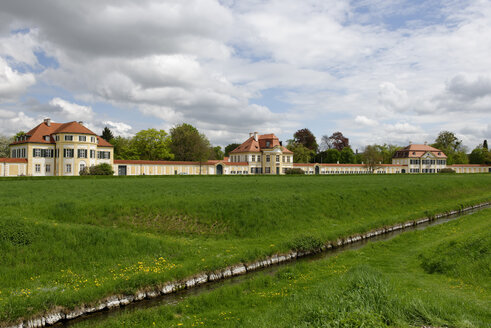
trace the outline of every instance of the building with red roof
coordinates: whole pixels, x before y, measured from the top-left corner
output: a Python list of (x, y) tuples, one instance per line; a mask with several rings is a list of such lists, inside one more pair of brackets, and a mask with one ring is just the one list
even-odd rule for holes
[[(4, 164), (3, 176), (19, 175), (40, 176), (69, 176), (78, 175), (84, 168), (103, 163), (113, 164), (113, 146), (86, 127), (81, 122), (55, 123), (48, 118), (25, 134), (18, 137), (10, 146), (10, 160), (18, 161), (17, 166)], [(7, 159), (0, 159), (0, 163), (7, 163)]]

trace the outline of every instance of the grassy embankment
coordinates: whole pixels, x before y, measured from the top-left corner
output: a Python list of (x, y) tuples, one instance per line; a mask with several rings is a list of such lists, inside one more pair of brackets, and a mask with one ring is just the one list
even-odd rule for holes
[(488, 327), (491, 321), (491, 209), (421, 231), (408, 232), (386, 242), (374, 243), (355, 251), (350, 251), (314, 262), (298, 262), (279, 269), (274, 275), (260, 273), (237, 285), (226, 285), (205, 294), (189, 297), (178, 304), (130, 311), (102, 321), (89, 321), (76, 324), (76, 328), (91, 327), (309, 327), (420, 327), (424, 325), (455, 327)]
[(31, 179), (0, 179), (0, 322), (28, 316), (58, 305), (69, 307), (96, 300), (108, 295), (133, 291), (138, 288), (171, 280), (284, 251), (307, 240), (325, 241), (386, 225), (456, 208), (460, 205), (491, 200), (491, 175), (389, 175), (385, 176), (275, 177), (158, 177)]

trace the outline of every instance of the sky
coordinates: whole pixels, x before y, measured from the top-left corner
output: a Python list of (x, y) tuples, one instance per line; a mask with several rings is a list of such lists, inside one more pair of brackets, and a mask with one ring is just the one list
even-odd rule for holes
[(143, 129), (154, 128), (168, 130), (181, 123), (193, 124), (216, 146), (245, 141), (249, 132), (274, 133), (282, 140), (291, 139), (294, 132), (303, 128), (311, 129), (320, 144), (321, 137), (339, 131), (349, 138), (353, 148), (362, 150), (365, 145), (389, 143), (403, 146), (409, 143), (433, 142), (440, 131), (453, 131), (471, 150), (486, 139), (491, 139), (491, 2), (482, 0), (239, 0), (91, 0), (77, 1), (51, 0), (2, 0), (0, 4), (0, 135), (12, 135), (21, 130), (28, 131), (48, 117), (56, 122), (81, 121), (98, 134), (106, 125), (117, 135), (128, 137)]

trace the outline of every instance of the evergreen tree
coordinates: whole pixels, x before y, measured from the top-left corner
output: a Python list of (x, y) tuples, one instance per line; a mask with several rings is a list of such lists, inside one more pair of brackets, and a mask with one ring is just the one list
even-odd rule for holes
[(101, 137), (102, 138), (107, 141), (110, 142), (110, 140), (114, 138), (114, 136), (110, 129), (107, 126), (103, 129)]
[(487, 140), (484, 140), (483, 144), (483, 148), (488, 150), (488, 145)]

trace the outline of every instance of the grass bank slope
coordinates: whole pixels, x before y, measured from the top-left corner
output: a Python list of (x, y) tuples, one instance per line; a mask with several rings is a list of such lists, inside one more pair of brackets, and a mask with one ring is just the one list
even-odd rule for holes
[(491, 211), (490, 209), (421, 231), (408, 232), (389, 241), (370, 244), (364, 248), (314, 262), (301, 261), (280, 269), (273, 275), (258, 273), (253, 278), (238, 285), (226, 285), (214, 291), (198, 296), (190, 297), (177, 305), (168, 305), (154, 308), (134, 310), (103, 321), (90, 321), (77, 324), (75, 328), (92, 327), (322, 327), (419, 327), (424, 325), (454, 327), (487, 327), (491, 321), (491, 287), (490, 283), (491, 251)]
[(410, 175), (384, 176), (376, 176), (288, 177), (161, 177), (14, 179), (0, 181), (0, 322), (28, 316), (59, 305), (69, 307), (99, 299), (111, 294), (129, 292), (141, 287), (185, 277), (201, 271), (208, 271), (290, 249), (294, 246), (325, 241), (386, 225), (432, 214), (491, 199), (491, 175)]

